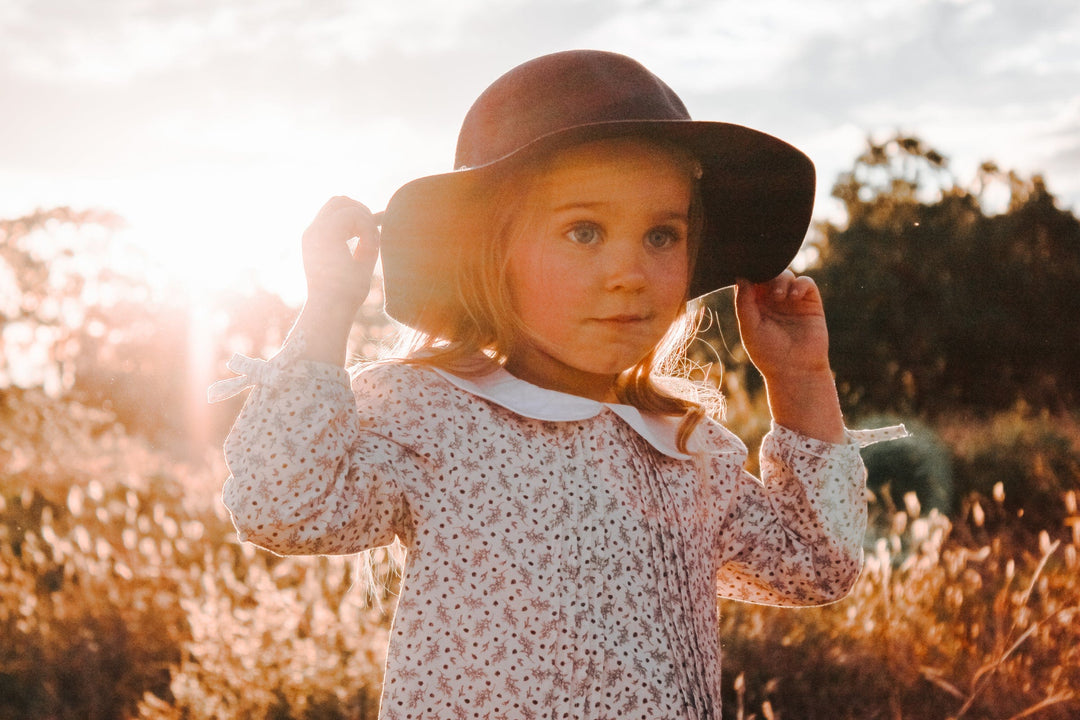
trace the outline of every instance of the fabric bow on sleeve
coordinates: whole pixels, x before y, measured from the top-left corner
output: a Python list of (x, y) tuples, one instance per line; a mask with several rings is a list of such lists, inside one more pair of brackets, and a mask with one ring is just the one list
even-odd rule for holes
[(861, 447), (865, 447), (880, 442), (908, 438), (910, 434), (902, 423), (897, 425), (871, 429), (847, 430), (847, 434), (849, 438)]
[(224, 379), (213, 383), (208, 389), (207, 395), (209, 403), (216, 403), (228, 399), (253, 386), (272, 383), (276, 377), (278, 370), (269, 361), (249, 357), (239, 353), (233, 355), (227, 364), (228, 369), (239, 374), (235, 377)]

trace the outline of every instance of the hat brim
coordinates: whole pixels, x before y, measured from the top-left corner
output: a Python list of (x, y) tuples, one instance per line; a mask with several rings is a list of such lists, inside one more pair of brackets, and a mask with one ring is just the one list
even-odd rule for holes
[(613, 137), (638, 136), (674, 143), (688, 149), (702, 165), (701, 191), (704, 219), (703, 235), (687, 297), (695, 298), (733, 284), (740, 277), (758, 283), (775, 277), (789, 265), (802, 244), (812, 216), (816, 177), (812, 161), (801, 151), (773, 136), (736, 124), (675, 119), (671, 121), (620, 121), (569, 128), (540, 138), (513, 153), (483, 166), (419, 178), (401, 187), (390, 200), (383, 216), (381, 249), (385, 289), (385, 310), (393, 319), (410, 326), (423, 327), (429, 314), (456, 313), (459, 309), (456, 273), (463, 250), (487, 230), (488, 213), (476, 211), (486, 206), (492, 179), (507, 163), (577, 143)]

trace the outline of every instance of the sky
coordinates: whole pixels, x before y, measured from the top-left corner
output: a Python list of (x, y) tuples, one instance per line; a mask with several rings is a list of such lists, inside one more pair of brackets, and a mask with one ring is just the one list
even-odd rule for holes
[(913, 133), (945, 155), (960, 182), (969, 181), (979, 163), (991, 159), (1022, 174), (1042, 173), (1063, 207), (1080, 211), (1080, 3), (1069, 0), (344, 0), (1, 0), (0, 22), (0, 218), (60, 205), (111, 210), (127, 220), (124, 240), (180, 276), (194, 293), (257, 282), (295, 302), (303, 297), (298, 237), (327, 198), (344, 193), (379, 211), (398, 186), (416, 177), (450, 170), (459, 123), (475, 97), (498, 75), (532, 57), (568, 48), (597, 48), (625, 53), (639, 60), (677, 91), (695, 118), (740, 123), (779, 136), (811, 155), (819, 172), (817, 217), (835, 217), (839, 209), (828, 189), (861, 151), (869, 134), (882, 139), (896, 131)]

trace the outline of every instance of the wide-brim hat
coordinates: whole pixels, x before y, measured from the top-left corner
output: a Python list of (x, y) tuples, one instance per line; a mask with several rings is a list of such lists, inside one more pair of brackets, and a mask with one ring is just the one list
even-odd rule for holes
[(509, 71), (488, 87), (468, 111), (459, 134), (453, 172), (419, 178), (401, 187), (392, 197), (382, 217), (381, 249), (387, 314), (401, 323), (423, 329), (431, 318), (462, 313), (456, 270), (465, 251), (489, 230), (493, 182), (506, 165), (589, 140), (627, 136), (651, 138), (685, 147), (700, 162), (704, 228), (687, 299), (704, 295), (734, 283), (740, 277), (757, 283), (775, 277), (787, 267), (800, 248), (810, 222), (815, 192), (815, 173), (812, 161), (798, 149), (766, 133), (731, 123), (692, 120), (683, 103), (671, 88), (635, 60), (609, 51), (575, 50), (538, 57)]

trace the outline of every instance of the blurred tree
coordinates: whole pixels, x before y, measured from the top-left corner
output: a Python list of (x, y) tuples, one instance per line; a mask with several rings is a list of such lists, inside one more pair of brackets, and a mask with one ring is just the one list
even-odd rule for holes
[[(1039, 408), (1062, 409), (1080, 399), (1080, 255), (1080, 220), (1058, 207), (1040, 175), (1026, 179), (987, 163), (981, 167), (973, 192), (958, 186), (943, 155), (916, 138), (897, 135), (883, 143), (871, 142), (850, 171), (840, 176), (832, 192), (848, 211), (846, 227), (828, 222), (819, 225), (818, 264), (809, 271), (821, 287), (830, 321), (832, 362), (846, 403), (863, 411), (936, 412), (960, 407), (994, 410), (1022, 401)], [(984, 206), (986, 191), (994, 182), (1004, 186), (1009, 200), (1001, 213), (989, 214)]]
[(224, 370), (224, 362), (234, 352), (265, 356), (280, 344), (296, 313), (276, 295), (262, 290), (223, 294), (194, 306), (162, 278), (152, 279), (151, 264), (134, 248), (119, 241), (114, 231), (124, 224), (118, 216), (104, 211), (77, 211), (64, 207), (39, 211), (13, 220), (0, 220), (0, 393), (13, 388), (42, 388), (53, 398), (66, 398), (109, 411), (130, 430), (181, 453), (200, 455), (209, 443), (218, 444), (237, 410), (236, 406), (206, 408), (205, 386)]
[[(65, 206), (36, 212), (13, 220), (0, 220), (0, 389), (12, 386), (43, 387), (55, 396), (71, 388), (74, 379), (73, 364), (79, 350), (72, 333), (87, 322), (85, 309), (107, 294), (118, 296), (129, 295), (132, 288), (122, 278), (100, 264), (95, 269), (86, 259), (101, 257), (105, 233), (121, 225), (121, 220), (111, 213), (98, 211), (75, 211)], [(102, 293), (105, 286), (111, 286), (111, 293)]]

